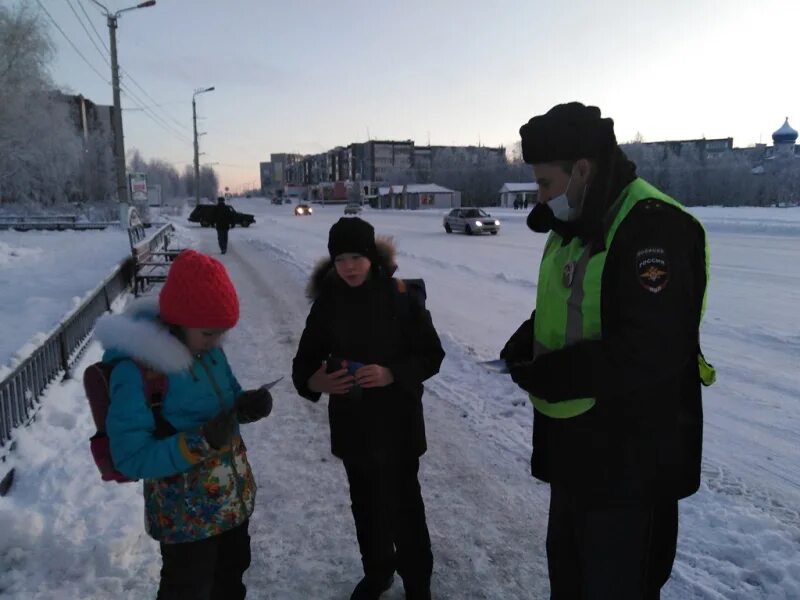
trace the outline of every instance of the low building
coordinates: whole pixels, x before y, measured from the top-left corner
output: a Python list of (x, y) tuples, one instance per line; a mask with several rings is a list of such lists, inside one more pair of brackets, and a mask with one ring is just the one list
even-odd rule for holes
[(414, 184), (383, 186), (378, 188), (378, 196), (376, 207), (381, 208), (408, 209), (412, 210), (421, 209), (447, 209), (461, 207), (461, 193), (433, 183), (426, 184)]
[[(498, 192), (500, 196), (500, 201), (499, 206), (509, 208), (514, 208), (523, 207), (536, 201), (538, 193), (538, 184), (535, 182), (527, 182), (525, 183), (504, 183)], [(515, 201), (518, 203), (515, 207)]]

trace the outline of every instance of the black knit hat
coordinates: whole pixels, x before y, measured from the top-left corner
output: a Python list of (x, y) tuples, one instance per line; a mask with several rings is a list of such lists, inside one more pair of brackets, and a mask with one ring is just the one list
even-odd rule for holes
[(375, 240), (374, 229), (371, 224), (357, 217), (342, 217), (332, 226), (329, 233), (328, 248), (331, 259), (335, 259), (336, 256), (345, 253), (355, 253), (366, 257), (375, 262), (377, 255)]
[(594, 106), (586, 106), (576, 101), (552, 107), (546, 114), (531, 118), (520, 130), (523, 159), (525, 163), (532, 164), (559, 161), (574, 161), (582, 158), (591, 159), (601, 159), (610, 155), (617, 145), (613, 127), (613, 119), (601, 117), (600, 109)]

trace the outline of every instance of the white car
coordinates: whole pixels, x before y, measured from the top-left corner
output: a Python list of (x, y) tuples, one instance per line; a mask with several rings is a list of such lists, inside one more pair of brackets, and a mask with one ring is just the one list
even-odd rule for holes
[(499, 231), (500, 227), (500, 221), (481, 209), (477, 208), (457, 208), (450, 211), (443, 219), (443, 227), (448, 234), (454, 231), (462, 231), (468, 235), (483, 233), (490, 233), (495, 236)]
[(344, 209), (344, 214), (347, 215), (349, 214), (356, 215), (360, 214), (362, 211), (362, 207), (360, 203), (351, 202), (346, 205)]

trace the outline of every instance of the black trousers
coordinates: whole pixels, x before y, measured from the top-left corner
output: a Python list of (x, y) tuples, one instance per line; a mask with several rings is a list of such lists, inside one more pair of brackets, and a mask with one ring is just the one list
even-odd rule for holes
[(228, 236), (229, 228), (217, 228), (217, 234), (219, 246), (222, 253), (226, 253), (227, 249), (228, 241)]
[(551, 497), (546, 546), (552, 600), (656, 600), (660, 598), (660, 589), (670, 577), (675, 556), (678, 525), (678, 509), (676, 500), (661, 503), (617, 506), (599, 506), (575, 495), (555, 484), (551, 489)]
[(352, 507), (365, 577), (383, 582), (396, 571), (401, 575), (408, 599), (428, 597), (433, 566), (433, 560), (423, 501), (418, 480), (419, 460), (413, 459), (397, 463), (368, 463), (344, 460), (344, 464), (348, 477)]
[(240, 600), (246, 597), (246, 588), (242, 581), (242, 577), (250, 564), (250, 537), (248, 533), (249, 520), (236, 527), (221, 534), (198, 541), (174, 544), (160, 544), (162, 557), (161, 577), (157, 600)]

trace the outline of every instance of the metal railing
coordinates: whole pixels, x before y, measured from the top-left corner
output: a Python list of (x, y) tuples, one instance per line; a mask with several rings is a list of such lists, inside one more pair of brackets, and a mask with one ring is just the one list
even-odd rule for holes
[(13, 446), (13, 430), (22, 425), (27, 425), (35, 419), (42, 393), (54, 380), (70, 377), (72, 368), (85, 349), (89, 341), (96, 321), (122, 293), (130, 289), (133, 273), (133, 259), (129, 258), (118, 266), (95, 290), (84, 302), (65, 317), (61, 323), (41, 345), (10, 372), (0, 383), (0, 460), (5, 461)]
[(105, 229), (110, 226), (119, 225), (119, 221), (79, 221), (77, 216), (69, 215), (56, 215), (54, 216), (0, 216), (0, 230), (4, 230), (13, 229), (19, 231), (42, 230), (92, 230)]

